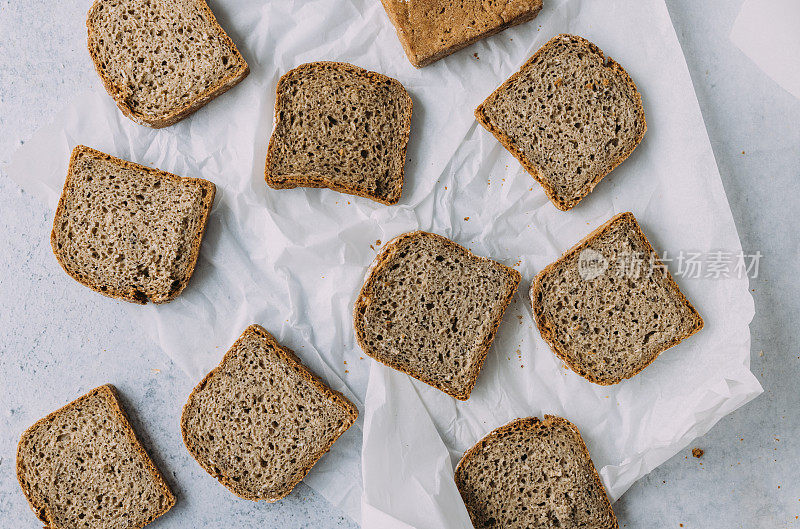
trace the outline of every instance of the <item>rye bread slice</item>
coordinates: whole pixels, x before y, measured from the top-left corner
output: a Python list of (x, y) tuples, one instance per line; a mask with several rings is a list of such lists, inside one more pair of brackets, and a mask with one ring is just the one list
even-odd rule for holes
[(604, 177), (629, 156), (642, 140), (646, 130), (646, 123), (640, 94), (627, 72), (592, 43), (578, 36), (560, 34), (544, 45), (513, 75), (484, 101), (475, 111), (476, 119), (501, 142), (542, 186), (552, 203), (561, 210), (569, 210), (580, 202)]
[(462, 0), (455, 2), (448, 0), (381, 0), (386, 12), (395, 28), (408, 59), (416, 67), (424, 67), (477, 41), (495, 34), (509, 27), (529, 21), (536, 17), (542, 8), (542, 0), (501, 0), (493, 2), (486, 2), (482, 0)]
[(168, 486), (138, 440), (111, 386), (106, 385), (97, 388), (40, 420), (23, 433), (18, 446), (16, 469), (18, 480), (32, 509), (48, 529), (84, 528), (89, 529), (130, 529), (143, 527), (168, 511), (176, 501)]
[(277, 86), (274, 127), (269, 143), (264, 177), (268, 185), (276, 189), (303, 187), (323, 187), (344, 193), (365, 197), (387, 205), (397, 204), (402, 192), (406, 153), (411, 123), (412, 99), (400, 83), (392, 78), (347, 63), (315, 62), (301, 65), (282, 76)]
[(703, 320), (681, 291), (645, 236), (631, 212), (616, 215), (539, 273), (532, 284), (530, 293), (535, 321), (542, 336), (558, 357), (577, 373), (592, 382), (603, 385), (615, 384), (640, 372), (662, 352), (699, 331), (703, 326)]
[(172, 300), (184, 289), (194, 270), (207, 220), (215, 195), (215, 185), (207, 180), (182, 177), (126, 161), (84, 146), (76, 146), (72, 153), (68, 173), (54, 219), (51, 244), (56, 257), (64, 270), (77, 281), (102, 294), (136, 303), (164, 303)]
[(519, 285), (520, 275), (517, 271), (489, 259), (473, 255), (470, 251), (439, 235), (417, 231), (395, 237), (376, 257), (354, 306), (354, 323), (357, 340), (363, 351), (377, 361), (403, 372), (460, 400), (468, 400), (504, 313)]
[(274, 502), (288, 495), (332, 445), (357, 419), (358, 409), (339, 392), (333, 391), (301, 364), (292, 351), (279, 345), (269, 333), (258, 325), (250, 325), (216, 366), (193, 391), (184, 407), (181, 419), (181, 431), (185, 445), (204, 470), (238, 496), (248, 500)]
[(468, 511), (475, 529), (589, 528), (594, 529), (618, 529), (618, 523), (584, 442), (577, 428), (564, 418), (546, 415), (543, 421), (535, 417), (518, 419), (493, 431), (466, 452), (456, 468), (454, 479)]
[(237, 84), (249, 74), (248, 65), (232, 41), (220, 26), (204, 0), (96, 0), (88, 14), (87, 20), (89, 53), (105, 87), (123, 113), (135, 122), (155, 128), (162, 128), (176, 123)]

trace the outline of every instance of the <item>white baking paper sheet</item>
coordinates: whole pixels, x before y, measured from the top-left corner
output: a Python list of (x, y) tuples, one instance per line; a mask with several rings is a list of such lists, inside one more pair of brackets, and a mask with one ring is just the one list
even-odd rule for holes
[[(180, 124), (156, 132), (123, 118), (97, 81), (19, 150), (6, 172), (22, 186), (54, 207), (63, 184), (70, 150), (79, 142), (124, 158), (186, 176), (207, 178), (217, 184), (218, 193), (195, 273), (183, 295), (167, 305), (140, 307), (97, 296), (97, 303), (122, 303), (150, 337), (195, 381), (212, 368), (247, 325), (258, 322), (296, 352), (318, 374), (357, 403), (363, 417), (314, 468), (304, 481), (357, 521), (363, 512), (363, 527), (463, 528), (469, 522), (452, 480), (452, 468), (463, 450), (494, 428), (514, 418), (554, 412), (579, 426), (613, 500), (633, 483), (762, 390), (749, 370), (749, 328), (754, 309), (746, 279), (679, 279), (679, 283), (707, 321), (703, 332), (667, 352), (636, 378), (611, 387), (594, 386), (563, 367), (540, 338), (532, 322), (526, 292), (534, 275), (589, 231), (620, 211), (633, 210), (657, 249), (673, 252), (741, 249), (683, 56), (662, 0), (549, 0), (537, 20), (504, 32), (419, 71), (410, 65), (378, 0), (215, 1), (210, 4), (247, 59), (253, 72), (244, 82)], [(499, 331), (471, 399), (464, 404), (365, 357), (354, 341), (351, 310), (368, 265), (388, 239), (415, 228), (433, 231), (520, 270), (524, 281)], [(516, 161), (473, 120), (473, 109), (551, 36), (569, 31), (589, 38), (625, 66), (642, 91), (649, 130), (641, 146), (578, 207), (568, 213), (558, 211)], [(271, 190), (262, 181), (277, 78), (291, 68), (314, 59), (347, 61), (400, 79), (415, 100), (403, 198), (398, 206), (387, 206), (321, 189)]]
[(732, 28), (730, 36), (732, 42), (771, 78), (791, 94), (800, 100), (800, 2), (796, 0), (745, 0)]

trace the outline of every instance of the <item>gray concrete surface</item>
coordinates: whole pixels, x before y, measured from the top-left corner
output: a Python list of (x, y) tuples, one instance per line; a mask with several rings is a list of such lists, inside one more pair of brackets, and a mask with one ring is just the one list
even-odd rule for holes
[[(800, 429), (800, 341), (797, 334), (800, 312), (800, 245), (797, 234), (800, 212), (800, 102), (768, 79), (727, 39), (742, 0), (666, 0), (688, 63), (745, 252), (762, 251), (760, 274), (751, 284), (757, 308), (752, 326), (752, 367), (765, 389), (764, 395), (732, 414), (692, 445), (706, 450), (700, 460), (682, 452), (637, 483), (615, 506), (622, 526), (634, 528), (764, 528), (800, 527), (800, 439), (796, 434)], [(355, 526), (303, 484), (278, 505), (254, 504), (235, 499), (195, 464), (179, 441), (178, 407), (190, 390), (190, 382), (157, 347), (140, 335), (115, 302), (100, 298), (86, 289), (76, 289), (51, 256), (48, 240), (52, 213), (2, 174), (0, 188), (0, 527), (25, 529), (41, 526), (28, 508), (14, 477), (14, 449), (20, 432), (43, 415), (94, 386), (111, 381), (120, 389), (137, 428), (180, 499), (176, 507), (151, 527), (241, 527), (322, 528)], [(84, 17), (88, 1), (0, 0), (0, 165), (8, 162), (15, 148), (48, 120), (48, 116), (95, 79), (85, 49)]]

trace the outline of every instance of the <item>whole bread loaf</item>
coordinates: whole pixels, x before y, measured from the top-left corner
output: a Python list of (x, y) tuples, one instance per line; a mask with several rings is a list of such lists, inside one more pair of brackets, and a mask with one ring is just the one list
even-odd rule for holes
[(496, 0), (488, 2), (481, 0), (381, 0), (389, 18), (395, 27), (397, 34), (409, 60), (416, 67), (424, 67), (479, 40), (495, 34), (509, 27), (532, 20), (542, 8), (542, 0)]

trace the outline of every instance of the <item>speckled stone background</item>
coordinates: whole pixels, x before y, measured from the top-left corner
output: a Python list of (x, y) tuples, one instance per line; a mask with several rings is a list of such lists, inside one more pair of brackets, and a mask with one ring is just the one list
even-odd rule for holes
[[(176, 507), (150, 527), (301, 528), (356, 527), (302, 483), (288, 498), (274, 505), (240, 501), (199, 468), (182, 445), (178, 428), (179, 409), (192, 387), (188, 378), (126, 320), (117, 301), (107, 300), (78, 285), (61, 271), (48, 246), (52, 211), (22, 191), (1, 172), (14, 150), (80, 89), (97, 82), (84, 47), (87, 0), (0, 0), (0, 528), (21, 529), (42, 527), (27, 505), (14, 476), (15, 448), (20, 433), (35, 420), (98, 385), (109, 382), (118, 386), (136, 429), (179, 498)], [(752, 325), (752, 367), (766, 393), (720, 422), (710, 433), (692, 443), (706, 452), (699, 460), (686, 449), (636, 484), (614, 507), (624, 528), (800, 528), (800, 396), (800, 286), (800, 242), (800, 102), (776, 85), (731, 44), (727, 37), (743, 0), (666, 0), (685, 54), (745, 252), (763, 253), (759, 276), (751, 281), (757, 312)]]

